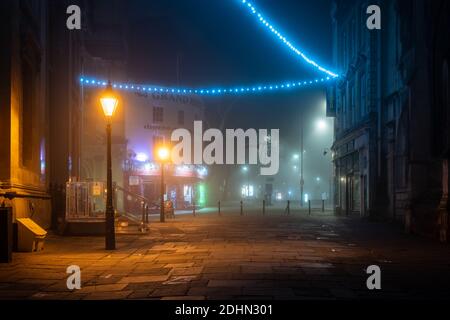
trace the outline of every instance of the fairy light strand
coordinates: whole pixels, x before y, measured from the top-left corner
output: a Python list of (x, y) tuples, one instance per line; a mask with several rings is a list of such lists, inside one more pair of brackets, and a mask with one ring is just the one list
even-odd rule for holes
[(250, 1), (246, 0), (242, 0), (241, 2), (244, 6), (246, 8), (250, 11), (252, 15), (256, 17), (259, 22), (270, 32), (282, 42), (286, 46), (298, 56), (300, 56), (303, 60), (317, 69), (322, 72), (334, 78), (338, 77), (339, 75), (321, 66), (313, 60), (308, 57), (300, 50), (296, 47), (271, 24), (261, 13), (257, 11), (255, 7)]
[[(127, 83), (112, 83), (112, 87), (117, 90), (146, 93), (162, 93), (185, 94), (208, 95), (221, 95), (252, 94), (274, 91), (298, 89), (304, 87), (326, 83), (335, 80), (331, 77), (326, 77), (318, 79), (306, 81), (294, 81), (281, 83), (250, 86), (238, 86), (223, 88), (190, 88), (172, 87), (152, 85), (143, 85)], [(91, 87), (106, 87), (108, 81), (96, 79), (81, 77), (80, 82), (81, 85)]]

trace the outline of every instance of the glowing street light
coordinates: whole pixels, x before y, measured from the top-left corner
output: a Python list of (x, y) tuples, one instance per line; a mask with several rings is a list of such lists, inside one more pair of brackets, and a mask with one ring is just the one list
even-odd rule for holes
[(326, 121), (322, 119), (318, 120), (316, 124), (316, 128), (320, 131), (322, 131), (326, 130), (327, 126)]
[(112, 89), (111, 83), (109, 82), (100, 100), (101, 105), (105, 116), (107, 120), (106, 132), (107, 134), (107, 187), (106, 191), (107, 194), (105, 216), (105, 244), (106, 250), (113, 250), (116, 248), (115, 243), (115, 216), (112, 198), (112, 170), (111, 147), (111, 120), (117, 107), (119, 101)]
[(161, 172), (161, 188), (160, 195), (161, 199), (160, 206), (160, 222), (165, 222), (164, 203), (165, 188), (164, 181), (164, 167), (165, 165), (168, 161), (170, 156), (170, 152), (168, 147), (164, 146), (158, 146), (156, 150), (156, 157), (159, 162), (160, 162)]
[(299, 154), (294, 154), (293, 156), (293, 160), (299, 160), (300, 157)]

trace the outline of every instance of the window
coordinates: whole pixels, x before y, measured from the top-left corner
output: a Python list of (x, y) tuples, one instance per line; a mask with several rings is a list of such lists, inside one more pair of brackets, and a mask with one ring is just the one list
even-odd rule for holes
[(366, 96), (367, 98), (366, 91), (366, 79), (367, 77), (365, 73), (363, 73), (360, 78), (360, 99), (359, 104), (360, 116), (363, 117), (367, 114), (367, 105)]
[(161, 107), (153, 107), (153, 122), (163, 122), (163, 108)]
[(180, 125), (184, 125), (185, 121), (185, 114), (183, 110), (179, 110), (178, 113), (178, 124)]

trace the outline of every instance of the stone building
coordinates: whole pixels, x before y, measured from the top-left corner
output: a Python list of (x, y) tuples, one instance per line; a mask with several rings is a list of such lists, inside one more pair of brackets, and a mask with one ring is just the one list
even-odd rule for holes
[[(404, 224), (407, 231), (444, 238), (448, 224), (446, 211), (438, 208), (447, 208), (447, 141), (445, 133), (449, 125), (445, 121), (448, 108), (448, 40), (450, 29), (448, 24), (449, 8), (447, 1), (392, 1), (334, 1), (332, 13), (334, 42), (333, 46), (335, 65), (342, 76), (333, 88), (328, 91), (328, 115), (335, 117), (335, 141), (333, 146), (335, 171), (336, 208), (348, 214), (355, 213), (359, 215), (398, 221)], [(370, 30), (366, 27), (367, 7), (376, 3), (381, 8), (382, 20), (382, 30)]]
[(14, 218), (31, 217), (44, 227), (49, 227), (51, 220), (51, 205), (48, 190), (50, 179), (48, 162), (49, 152), (49, 80), (48, 67), (49, 63), (48, 38), (48, 7), (46, 1), (18, 1), (6, 0), (0, 2), (0, 20), (2, 24), (0, 35), (0, 113), (0, 196), (9, 193), (11, 200), (0, 197), (0, 202), (13, 207)]

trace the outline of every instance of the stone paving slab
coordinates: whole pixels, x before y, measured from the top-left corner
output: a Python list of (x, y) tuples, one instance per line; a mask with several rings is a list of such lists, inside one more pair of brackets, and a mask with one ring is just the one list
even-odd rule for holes
[[(450, 298), (450, 247), (431, 240), (405, 235), (395, 226), (324, 214), (317, 216), (309, 216), (303, 212), (295, 211), (289, 216), (273, 212), (265, 216), (256, 212), (242, 216), (227, 210), (226, 215), (200, 214), (196, 217), (186, 216), (164, 223), (152, 222), (149, 235), (117, 235), (117, 251), (111, 252), (105, 251), (103, 237), (62, 237), (50, 234), (46, 241), (44, 251), (37, 253), (15, 253), (11, 264), (0, 264), (0, 299), (88, 299), (92, 300), (113, 299), (217, 300), (222, 299), (299, 299)], [(382, 272), (382, 291), (369, 291), (366, 286), (366, 268), (373, 264), (380, 265)], [(77, 264), (81, 269), (82, 290), (68, 290), (66, 267)]]

